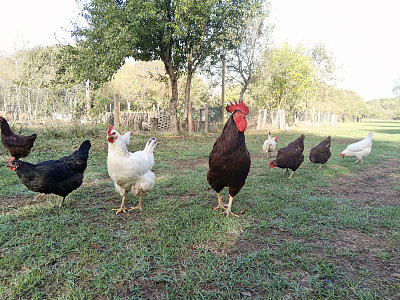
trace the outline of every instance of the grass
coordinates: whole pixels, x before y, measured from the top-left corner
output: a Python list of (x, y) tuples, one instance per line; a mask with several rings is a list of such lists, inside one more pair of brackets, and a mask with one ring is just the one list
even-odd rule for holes
[[(59, 197), (54, 196), (42, 201), (30, 202), (35, 195), (20, 183), (16, 175), (6, 168), (0, 168), (0, 299), (322, 299), (394, 299), (399, 297), (400, 281), (395, 271), (399, 269), (400, 227), (400, 206), (386, 203), (379, 205), (360, 205), (355, 199), (343, 197), (335, 193), (321, 194), (318, 188), (335, 188), (335, 179), (345, 176), (355, 178), (367, 170), (388, 168), (384, 161), (397, 158), (400, 141), (400, 122), (381, 122), (342, 124), (337, 127), (300, 128), (285, 132), (275, 132), (279, 138), (278, 147), (282, 147), (302, 133), (306, 134), (305, 161), (291, 180), (284, 179), (283, 170), (268, 168), (268, 161), (260, 150), (268, 132), (246, 131), (246, 142), (252, 157), (252, 165), (246, 184), (234, 200), (233, 213), (248, 209), (237, 218), (221, 216), (212, 209), (217, 203), (216, 195), (206, 181), (207, 157), (219, 133), (176, 137), (155, 133), (159, 143), (155, 151), (156, 186), (144, 199), (143, 210), (116, 216), (110, 209), (119, 207), (121, 200), (107, 174), (106, 160), (107, 156), (106, 127), (88, 128), (78, 126), (54, 128), (23, 128), (22, 133), (37, 132), (38, 138), (31, 154), (26, 160), (32, 162), (58, 158), (73, 152), (86, 137), (92, 141), (92, 147), (83, 185), (68, 196), (62, 209), (58, 209)], [(373, 149), (363, 165), (353, 165), (354, 159), (340, 158), (338, 154), (351, 142), (365, 137), (370, 130), (374, 131)], [(332, 157), (320, 171), (308, 162), (308, 150), (328, 135), (332, 136)], [(133, 151), (142, 149), (150, 135), (139, 134), (132, 137), (129, 149)], [(136, 205), (138, 199), (129, 194), (128, 205)], [(0, 160), (5, 162), (9, 156), (1, 147)], [(388, 190), (399, 190), (398, 182), (396, 186), (386, 186)], [(222, 199), (227, 200), (227, 192), (225, 188)]]

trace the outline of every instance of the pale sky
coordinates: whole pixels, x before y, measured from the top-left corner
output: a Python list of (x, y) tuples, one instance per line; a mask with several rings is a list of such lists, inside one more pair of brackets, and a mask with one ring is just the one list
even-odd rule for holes
[[(337, 86), (353, 90), (365, 100), (396, 96), (391, 93), (396, 81), (400, 76), (400, 40), (398, 32), (400, 28), (399, 16), (400, 8), (400, 0), (383, 0), (377, 1), (363, 0), (271, 0), (271, 23), (275, 24), (274, 37), (275, 44), (279, 45), (285, 41), (294, 46), (301, 42), (305, 47), (310, 47), (320, 42), (326, 45), (327, 49), (333, 52), (337, 65), (341, 66), (337, 76), (343, 79)], [(80, 13), (74, 0), (23, 0), (15, 1), (1, 0), (0, 13), (0, 54), (8, 54), (20, 49), (33, 47), (39, 45), (51, 45), (61, 42), (72, 42), (67, 30), (72, 28), (70, 22)]]

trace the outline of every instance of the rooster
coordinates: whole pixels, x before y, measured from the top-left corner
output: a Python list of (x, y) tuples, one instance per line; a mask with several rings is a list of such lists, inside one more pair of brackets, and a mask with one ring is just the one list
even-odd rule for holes
[(15, 159), (17, 160), (21, 158), (27, 157), (31, 151), (31, 149), (37, 136), (35, 133), (29, 136), (23, 136), (15, 134), (11, 129), (6, 119), (0, 116), (1, 130), (1, 142), (3, 145), (9, 152), (12, 157), (10, 158), (8, 162)]
[(11, 159), (6, 166), (10, 168), (10, 170), (15, 171), (23, 184), (29, 189), (35, 192), (39, 192), (45, 194), (55, 194), (63, 197), (63, 198), (59, 206), (61, 208), (67, 195), (76, 189), (81, 186), (87, 164), (88, 157), (91, 144), (89, 140), (85, 140), (81, 145), (79, 149), (68, 156), (63, 157), (57, 160), (50, 160), (41, 162), (37, 164), (33, 164), (18, 160)]
[(270, 131), (268, 134), (267, 141), (266, 139), (263, 145), (263, 151), (267, 153), (269, 158), (270, 155), (271, 156), (272, 153), (275, 152), (276, 148), (276, 144), (278, 140), (277, 136), (271, 136), (271, 135)]
[(374, 132), (370, 131), (367, 137), (360, 141), (352, 144), (348, 145), (346, 149), (340, 153), (341, 158), (342, 157), (355, 157), (358, 159), (353, 164), (357, 164), (360, 160), (362, 165), (363, 163), (363, 158), (370, 154), (372, 146), (372, 141), (373, 133)]
[[(207, 179), (211, 187), (217, 192), (218, 202), (218, 206), (214, 208), (216, 210), (221, 208), (226, 210), (221, 214), (238, 216), (231, 212), (232, 203), (234, 198), (244, 185), (249, 171), (251, 162), (250, 155), (246, 147), (244, 131), (246, 130), (247, 124), (246, 116), (249, 112), (248, 108), (240, 99), (238, 103), (227, 105), (226, 110), (232, 113), (227, 121), (221, 134), (217, 139), (209, 156), (209, 169), (207, 175)], [(229, 187), (229, 202), (226, 207), (222, 202), (220, 192), (225, 187)]]
[(107, 163), (109, 176), (114, 182), (115, 189), (122, 197), (121, 207), (118, 209), (114, 209), (118, 215), (121, 212), (127, 213), (127, 209), (125, 206), (127, 192), (131, 191), (135, 195), (139, 195), (139, 202), (138, 206), (130, 208), (129, 211), (136, 209), (142, 210), (142, 196), (153, 188), (155, 181), (155, 174), (151, 171), (154, 164), (154, 156), (153, 151), (157, 144), (156, 138), (153, 137), (149, 139), (143, 151), (139, 151), (132, 153), (128, 151), (126, 140), (110, 125), (107, 133), (108, 145), (108, 152)]
[(331, 145), (331, 136), (329, 136), (321, 142), (316, 146), (311, 149), (309, 156), (309, 158), (312, 163), (313, 164), (318, 163), (320, 164), (319, 168), (322, 168), (322, 165), (326, 163), (330, 157), (331, 155), (330, 147)]
[(288, 144), (288, 146), (279, 149), (277, 155), (276, 159), (270, 161), (269, 166), (273, 168), (279, 167), (281, 168), (285, 168), (285, 174), (287, 174), (289, 168), (293, 171), (287, 179), (291, 179), (294, 173), (303, 162), (304, 160), (304, 153), (303, 155), (304, 147), (304, 142), (305, 136), (302, 134), (299, 138)]

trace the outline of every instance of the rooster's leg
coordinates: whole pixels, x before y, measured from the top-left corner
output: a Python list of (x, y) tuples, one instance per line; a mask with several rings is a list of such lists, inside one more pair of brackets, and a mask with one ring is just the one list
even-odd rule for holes
[(323, 168), (322, 167), (322, 164), (320, 164), (319, 169)]
[(228, 205), (225, 211), (220, 214), (224, 214), (228, 217), (229, 215), (233, 215), (233, 216), (237, 217), (237, 215), (232, 213), (231, 211), (232, 201), (233, 203), (233, 198), (234, 197), (230, 196)]
[(62, 197), (64, 198), (62, 199), (60, 204), (59, 207), (61, 209), (63, 205), (63, 203), (66, 197)]
[(288, 179), (292, 179), (292, 177), (294, 173), (294, 171), (292, 171), (289, 177), (286, 178)]
[(140, 195), (139, 202), (138, 206), (130, 208), (129, 211), (136, 209), (142, 210), (142, 195)]
[(127, 211), (126, 206), (125, 208), (125, 203), (126, 195), (124, 195), (122, 199), (121, 207), (118, 209), (113, 209), (111, 210), (116, 211), (116, 215), (118, 215), (118, 213), (122, 212), (126, 213)]
[(221, 198), (220, 193), (217, 193), (218, 199), (218, 206), (214, 208), (214, 210), (221, 209), (219, 208), (226, 209), (226, 206), (222, 203), (222, 199)]

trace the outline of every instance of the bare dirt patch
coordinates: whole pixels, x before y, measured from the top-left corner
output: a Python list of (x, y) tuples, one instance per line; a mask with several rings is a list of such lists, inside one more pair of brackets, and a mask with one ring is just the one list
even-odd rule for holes
[(331, 180), (329, 187), (320, 187), (316, 188), (316, 191), (324, 195), (333, 196), (354, 201), (358, 205), (362, 207), (367, 206), (374, 206), (376, 207), (385, 205), (390, 206), (400, 205), (400, 159), (392, 159), (381, 162), (379, 165), (360, 171), (354, 176), (341, 176)]
[(165, 160), (165, 163), (179, 170), (186, 169), (192, 169), (200, 166), (201, 167), (208, 167), (208, 157), (199, 157), (201, 158), (189, 159), (185, 160), (181, 159), (171, 159)]

